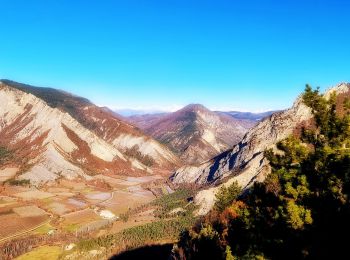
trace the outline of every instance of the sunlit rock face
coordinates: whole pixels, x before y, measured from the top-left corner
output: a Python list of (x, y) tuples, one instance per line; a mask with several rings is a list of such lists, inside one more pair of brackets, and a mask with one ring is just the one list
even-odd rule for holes
[(150, 137), (143, 134), (135, 127), (121, 120), (117, 115), (105, 108), (97, 107), (87, 100), (58, 90), (45, 88), (38, 88), (9, 81), (0, 81), (0, 145), (9, 148), (14, 152), (13, 163), (21, 167), (19, 179), (29, 179), (32, 184), (38, 185), (62, 177), (70, 179), (78, 177), (89, 178), (94, 175), (102, 173), (113, 174), (138, 175), (173, 169), (179, 162), (178, 158), (168, 149)]

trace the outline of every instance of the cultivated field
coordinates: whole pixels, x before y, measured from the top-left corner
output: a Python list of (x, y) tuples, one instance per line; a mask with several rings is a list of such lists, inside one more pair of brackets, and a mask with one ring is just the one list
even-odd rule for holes
[(10, 168), (1, 169), (0, 172), (0, 183), (3, 182), (4, 182), (14, 177), (16, 173), (18, 170), (18, 168), (14, 167), (12, 167)]
[[(160, 176), (135, 177), (103, 175), (96, 175), (92, 181), (62, 179), (56, 182), (36, 187), (28, 185), (22, 186), (15, 186), (8, 184), (3, 185), (0, 191), (0, 244), (15, 239), (24, 239), (28, 236), (51, 236), (52, 232), (60, 236), (72, 236), (88, 234), (92, 237), (110, 233), (114, 234), (126, 229), (156, 221), (153, 210), (148, 210), (133, 215), (127, 220), (122, 221), (120, 217), (135, 207), (149, 203), (156, 198), (152, 192), (144, 188), (148, 183), (159, 180)], [(40, 259), (47, 248), (40, 247), (31, 254), (23, 255), (23, 259)], [(107, 214), (103, 216), (102, 212)], [(112, 215), (110, 219), (108, 214)]]
[(61, 247), (57, 246), (42, 246), (37, 248), (32, 251), (25, 254), (15, 259), (18, 260), (54, 260), (59, 259), (60, 254), (61, 256), (62, 251)]
[(18, 197), (25, 200), (40, 199), (44, 199), (49, 198), (55, 196), (54, 194), (50, 193), (35, 189), (27, 191), (23, 192), (21, 192), (16, 194), (16, 197)]
[(152, 193), (148, 191), (142, 191), (138, 190), (134, 192), (126, 191), (115, 191), (113, 192), (113, 196), (109, 199), (99, 204), (97, 204), (108, 209), (113, 212), (113, 213), (118, 215), (125, 212), (130, 209), (139, 205), (147, 203), (154, 199), (154, 197)]
[(1, 215), (0, 218), (0, 241), (5, 239), (9, 237), (13, 237), (34, 229), (45, 223), (49, 220), (49, 216), (45, 215), (38, 216), (32, 217), (22, 217), (18, 215), (15, 213), (11, 213), (9, 214)]
[(46, 212), (43, 210), (35, 206), (31, 205), (32, 206), (25, 206), (13, 208), (13, 212), (20, 216), (21, 217), (33, 217), (46, 215)]

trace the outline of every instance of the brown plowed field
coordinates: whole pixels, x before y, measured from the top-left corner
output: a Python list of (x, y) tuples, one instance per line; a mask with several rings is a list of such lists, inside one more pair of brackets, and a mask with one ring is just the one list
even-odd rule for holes
[(43, 223), (49, 219), (49, 216), (45, 215), (32, 217), (21, 217), (16, 214), (12, 213), (11, 214), (1, 215), (0, 218), (0, 239), (3, 239), (9, 236), (11, 236), (16, 235), (36, 227)]

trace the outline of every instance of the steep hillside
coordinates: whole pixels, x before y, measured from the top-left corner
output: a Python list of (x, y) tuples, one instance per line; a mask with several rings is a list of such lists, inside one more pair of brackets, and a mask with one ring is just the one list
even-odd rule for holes
[(87, 178), (91, 175), (102, 173), (133, 175), (139, 175), (172, 168), (179, 163), (178, 158), (164, 146), (151, 138), (144, 135), (132, 125), (124, 122), (112, 112), (105, 108), (97, 107), (87, 100), (56, 89), (35, 87), (6, 80), (2, 80), (0, 84), (0, 146), (5, 147), (13, 153), (12, 159), (8, 162), (20, 166), (19, 179), (30, 179), (32, 183), (39, 183), (54, 180), (60, 177), (73, 178), (80, 176)]
[[(226, 182), (226, 186), (230, 184), (234, 181), (238, 182), (241, 187), (247, 187), (255, 181), (262, 181), (270, 171), (269, 165), (264, 156), (264, 151), (269, 148), (274, 148), (276, 143), (294, 133), (298, 134), (298, 130), (303, 125), (311, 124), (312, 114), (309, 108), (303, 104), (302, 100), (299, 96), (291, 108), (285, 111), (276, 113), (267, 118), (251, 129), (237, 145), (211, 160), (203, 163), (197, 167), (191, 166), (185, 166), (177, 170), (170, 179), (176, 184), (185, 183), (195, 183), (204, 186), (221, 182)], [(215, 193), (219, 187), (213, 187), (202, 191), (196, 196), (196, 202), (203, 204), (200, 213), (206, 213), (213, 205)], [(350, 95), (350, 85), (343, 83), (327, 91), (325, 96), (329, 97), (331, 93), (337, 93), (339, 101), (345, 98), (343, 97)]]
[(183, 161), (189, 164), (197, 164), (214, 156), (227, 149), (238, 142), (246, 132), (254, 123), (247, 121), (234, 119), (229, 116), (213, 112), (201, 105), (195, 104), (187, 106), (176, 112), (167, 114), (160, 114), (141, 116), (134, 116), (129, 119), (147, 133), (167, 146), (181, 157)]

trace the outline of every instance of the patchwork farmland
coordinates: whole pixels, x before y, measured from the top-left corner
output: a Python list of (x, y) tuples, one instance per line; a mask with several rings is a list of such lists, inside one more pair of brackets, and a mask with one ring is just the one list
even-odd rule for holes
[(97, 234), (114, 233), (133, 226), (151, 222), (154, 219), (153, 212), (146, 212), (146, 215), (142, 217), (132, 217), (128, 222), (122, 222), (119, 217), (132, 209), (150, 202), (156, 198), (154, 194), (146, 186), (163, 178), (157, 175), (146, 177), (137, 177), (98, 175), (95, 182), (80, 180), (82, 181), (72, 181), (64, 179), (58, 181), (54, 183), (49, 183), (39, 188), (29, 185), (18, 186), (7, 184), (4, 171), (2, 171), (3, 183), (0, 195), (0, 244), (16, 238), (22, 238), (33, 235), (68, 234), (70, 233), (74, 235), (92, 232)]

